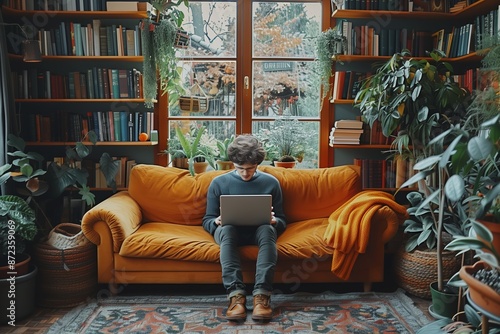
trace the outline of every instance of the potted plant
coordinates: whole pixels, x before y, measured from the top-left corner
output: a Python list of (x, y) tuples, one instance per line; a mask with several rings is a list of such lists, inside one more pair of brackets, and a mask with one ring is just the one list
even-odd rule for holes
[(301, 162), (306, 152), (305, 144), (311, 135), (303, 126), (298, 119), (285, 116), (276, 119), (270, 128), (262, 128), (257, 135), (261, 141), (267, 153), (267, 159), (273, 161), (274, 165), (280, 167), (293, 168), (296, 164), (296, 162)]
[[(78, 193), (88, 206), (95, 205), (95, 195), (91, 192), (87, 182), (89, 174), (87, 170), (77, 167), (76, 162), (82, 160), (90, 154), (91, 148), (82, 142), (87, 140), (95, 144), (97, 140), (97, 136), (93, 131), (89, 131), (81, 141), (66, 149), (66, 160), (62, 165), (51, 161), (46, 170), (43, 169), (44, 157), (35, 152), (25, 152), (26, 146), (24, 139), (12, 134), (8, 135), (7, 145), (15, 150), (7, 154), (15, 159), (11, 163), (1, 166), (0, 185), (11, 179), (17, 183), (25, 185), (15, 190), (19, 195), (26, 197), (26, 202), (35, 210), (39, 229), (46, 236), (53, 226), (47, 212), (37, 199), (42, 197), (46, 200), (58, 199), (69, 186), (78, 189)], [(115, 176), (118, 171), (118, 161), (114, 160), (105, 152), (100, 158), (100, 166), (109, 186), (116, 190)]]
[(30, 257), (26, 251), (27, 247), (26, 243), (34, 240), (37, 234), (38, 230), (35, 213), (34, 211), (23, 198), (15, 195), (2, 195), (0, 198), (0, 242), (2, 249), (0, 265), (0, 280), (9, 277), (8, 273), (13, 272), (20, 276), (28, 273)]
[[(468, 109), (464, 125), (465, 129), (472, 128), (476, 128), (486, 121), (491, 119), (499, 113), (498, 108), (500, 101), (500, 91), (497, 84), (500, 79), (500, 32), (492, 36), (484, 36), (480, 39), (481, 45), (477, 53), (484, 56), (478, 75), (481, 79), (482, 83), (474, 93), (474, 99)], [(489, 155), (489, 159), (474, 165), (467, 182), (473, 185), (476, 197), (471, 200), (477, 204), (477, 210), (475, 213), (475, 218), (488, 228), (494, 235), (493, 241), (497, 250), (500, 249), (500, 179), (499, 154), (500, 144), (492, 139), (483, 150), (493, 146), (496, 147), (497, 155)], [(493, 137), (495, 132), (500, 130), (495, 126), (490, 128)], [(480, 180), (482, 187), (480, 189), (476, 180)], [(477, 143), (480, 145), (484, 143)]]
[[(414, 208), (410, 205), (409, 212), (428, 212), (429, 216), (425, 224), (430, 224), (435, 231), (437, 264), (437, 290), (442, 292), (444, 288), (443, 263), (443, 232), (448, 231), (454, 237), (461, 235), (456, 231), (467, 231), (470, 226), (469, 216), (481, 213), (473, 203), (477, 189), (489, 189), (488, 193), (495, 199), (498, 189), (498, 184), (492, 188), (487, 188), (492, 175), (498, 175), (497, 171), (499, 165), (497, 144), (500, 139), (500, 114), (492, 119), (482, 124), (476, 129), (467, 131), (459, 126), (455, 126), (442, 133), (428, 143), (432, 148), (434, 154), (416, 163), (413, 169), (420, 171), (404, 183), (402, 187), (425, 179), (432, 174), (436, 175), (437, 182), (435, 186), (427, 186), (423, 191), (425, 199)], [(457, 219), (462, 225), (461, 230), (453, 230), (448, 228), (450, 219)], [(421, 227), (414, 221), (406, 225), (406, 232), (420, 231)], [(426, 240), (423, 236), (429, 235), (430, 230), (412, 242), (420, 243)], [(483, 206), (488, 207), (489, 195), (481, 199)], [(488, 162), (497, 168), (487, 169)]]
[(157, 13), (155, 17), (151, 17), (143, 22), (141, 33), (141, 40), (144, 59), (143, 74), (143, 87), (146, 106), (152, 107), (157, 98), (158, 84), (157, 77), (159, 81), (162, 94), (169, 93), (169, 99), (172, 103), (178, 100), (180, 96), (184, 91), (181, 82), (180, 72), (178, 68), (176, 53), (176, 47), (186, 47), (188, 42), (184, 41), (179, 45), (178, 43), (180, 34), (186, 39), (190, 38), (181, 28), (184, 18), (184, 14), (178, 7), (183, 4), (189, 8), (189, 0), (179, 0), (176, 2), (168, 0), (159, 0), (151, 2)]
[(469, 94), (453, 81), (453, 69), (450, 64), (442, 61), (446, 54), (436, 50), (429, 53), (430, 60), (412, 58), (408, 50), (404, 50), (400, 53), (396, 53), (386, 62), (381, 65), (372, 76), (363, 80), (361, 87), (355, 97), (355, 107), (360, 109), (364, 121), (372, 127), (377, 120), (381, 125), (382, 132), (385, 137), (394, 137), (393, 145), (401, 155), (410, 153), (414, 161), (433, 153), (427, 152), (429, 140), (453, 125), (459, 123), (464, 118)]
[(317, 58), (315, 64), (321, 80), (321, 94), (320, 99), (321, 103), (320, 110), (322, 107), (324, 98), (330, 94), (330, 86), (333, 70), (333, 65), (336, 60), (336, 56), (345, 52), (347, 48), (347, 42), (346, 37), (342, 35), (334, 28), (329, 28), (321, 33), (317, 38), (316, 43), (316, 50)]
[[(31, 258), (29, 254), (26, 250), (26, 243), (34, 240), (37, 233), (37, 226), (35, 222), (35, 213), (22, 197), (12, 195), (2, 195), (0, 198), (0, 243), (1, 247), (0, 268), (0, 292), (3, 297), (0, 303), (1, 308), (0, 313), (0, 324), (8, 323), (14, 326), (16, 319), (22, 319), (31, 314), (35, 308), (35, 299), (37, 268), (31, 265)], [(15, 284), (15, 291), (12, 290), (12, 284)]]
[(175, 127), (176, 137), (180, 146), (175, 145), (169, 148), (162, 153), (167, 154), (171, 154), (172, 156), (183, 157), (187, 158), (190, 174), (194, 176), (196, 173), (194, 168), (197, 162), (206, 162), (205, 168), (209, 165), (215, 169), (215, 158), (218, 154), (216, 141), (214, 137), (208, 135), (206, 128), (203, 126), (198, 128), (194, 126), (190, 133), (184, 134), (182, 129), (179, 127)]
[[(479, 260), (475, 264), (462, 266), (458, 274), (451, 278), (450, 283), (458, 286), (467, 287), (469, 296), (473, 303), (479, 307), (478, 311), (482, 311), (500, 318), (500, 254), (493, 244), (493, 236), (489, 229), (478, 221), (472, 220), (472, 227), (468, 236), (457, 237), (446, 246), (446, 249), (463, 252), (473, 250)], [(459, 280), (458, 276), (463, 280)]]
[(234, 166), (233, 162), (229, 160), (228, 152), (228, 148), (230, 144), (234, 141), (234, 134), (230, 137), (225, 138), (222, 140), (217, 140), (217, 146), (219, 154), (218, 158), (216, 161), (219, 170), (229, 170), (234, 168)]

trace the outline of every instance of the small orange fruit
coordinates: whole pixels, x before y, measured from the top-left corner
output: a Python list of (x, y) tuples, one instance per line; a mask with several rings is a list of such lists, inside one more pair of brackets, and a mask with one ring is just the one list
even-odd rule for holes
[(143, 132), (141, 134), (140, 132), (138, 139), (143, 142), (148, 140), (148, 134)]

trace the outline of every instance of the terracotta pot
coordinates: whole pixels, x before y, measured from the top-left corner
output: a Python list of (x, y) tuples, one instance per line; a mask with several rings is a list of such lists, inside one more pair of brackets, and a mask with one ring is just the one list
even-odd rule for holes
[(231, 161), (227, 161), (217, 160), (216, 162), (218, 166), (218, 170), (229, 170), (234, 169), (234, 163)]
[(492, 243), (496, 250), (500, 252), (500, 223), (496, 222), (493, 221), (493, 217), (491, 214), (491, 217), (486, 216), (485, 219), (477, 219), (477, 221), (484, 225), (484, 226), (488, 228), (493, 235), (493, 239)]
[(196, 174), (202, 173), (205, 172), (209, 164), (209, 163), (205, 161), (203, 162), (194, 162), (193, 167)]
[(500, 317), (500, 294), (495, 291), (491, 287), (475, 278), (474, 274), (481, 269), (485, 268), (489, 268), (488, 264), (483, 261), (477, 261), (474, 265), (464, 266), (460, 269), (460, 276), (467, 284), (469, 288), (469, 296), (472, 302), (485, 311), (497, 317)]
[(296, 162), (294, 161), (290, 162), (286, 161), (281, 162), (279, 161), (275, 161), (274, 163), (275, 167), (292, 168), (294, 168), (296, 164)]
[(172, 161), (172, 166), (178, 168), (184, 169), (188, 169), (189, 167), (188, 163), (188, 159), (186, 158), (174, 158)]
[(11, 275), (7, 273), (11, 273), (10, 272), (16, 273), (15, 276), (21, 276), (26, 275), (29, 271), (29, 267), (31, 259), (31, 256), (27, 254), (23, 253), (24, 254), (16, 254), (16, 261), (17, 261), (14, 265), (14, 270), (10, 269), (8, 265), (2, 266), (0, 268), (0, 279), (2, 279), (9, 278)]

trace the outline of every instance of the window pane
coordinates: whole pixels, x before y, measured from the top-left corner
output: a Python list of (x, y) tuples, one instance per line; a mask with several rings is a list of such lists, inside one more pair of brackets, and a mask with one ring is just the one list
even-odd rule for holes
[(236, 2), (207, 2), (189, 1), (190, 8), (184, 10), (185, 16), (183, 27), (189, 34), (191, 38), (190, 46), (186, 49), (179, 51), (181, 57), (236, 57), (236, 28), (237, 24), (236, 13)]
[[(170, 116), (182, 116), (205, 117), (207, 116), (214, 117), (218, 116), (235, 118), (235, 114), (236, 66), (236, 62), (196, 61), (185, 61), (178, 64), (182, 67), (181, 82), (187, 93), (181, 97), (179, 101), (169, 106), (169, 112)], [(200, 112), (190, 112), (194, 110)]]
[(169, 122), (169, 130), (170, 138), (176, 137), (175, 132), (175, 127), (182, 127), (183, 132), (187, 133), (202, 126), (205, 126), (209, 135), (219, 140), (223, 140), (230, 137), (235, 134), (235, 121), (203, 121), (181, 120), (173, 120)]
[(274, 117), (282, 115), (289, 115), (301, 117), (319, 117), (319, 77), (314, 72), (314, 62), (282, 61), (255, 61), (253, 64), (253, 81), (254, 117)]
[[(301, 121), (298, 122), (300, 129), (297, 133), (297, 131), (282, 135), (278, 140), (287, 144), (291, 145), (292, 154), (298, 162), (297, 164), (297, 168), (318, 168), (319, 136), (319, 122), (313, 121)], [(289, 122), (293, 120), (289, 118), (282, 119), (275, 121), (254, 121), (252, 125), (253, 133), (255, 135), (263, 142), (267, 152), (266, 160), (272, 161), (278, 159), (280, 155), (276, 149), (271, 149), (267, 138), (272, 137), (271, 132), (277, 128), (283, 128), (283, 122)], [(287, 138), (289, 138), (290, 142), (285, 142)]]
[(320, 33), (321, 27), (321, 3), (255, 2), (253, 6), (253, 57), (284, 57), (313, 58), (315, 49), (314, 44), (315, 37)]

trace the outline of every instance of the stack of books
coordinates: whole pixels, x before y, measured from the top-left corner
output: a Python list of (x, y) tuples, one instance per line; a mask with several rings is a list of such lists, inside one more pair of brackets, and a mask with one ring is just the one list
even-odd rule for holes
[(337, 120), (331, 130), (329, 138), (331, 139), (329, 145), (332, 146), (336, 144), (360, 144), (360, 138), (363, 131), (363, 122), (360, 120)]

